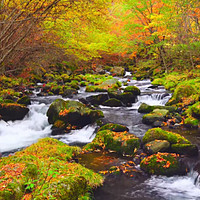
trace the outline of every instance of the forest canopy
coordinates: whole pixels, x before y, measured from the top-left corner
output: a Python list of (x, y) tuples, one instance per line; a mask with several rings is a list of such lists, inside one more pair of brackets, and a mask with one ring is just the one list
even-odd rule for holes
[(25, 68), (30, 67), (36, 69), (43, 67), (45, 68), (54, 63), (64, 63), (68, 65), (72, 65), (78, 68), (85, 65), (90, 66), (95, 63), (103, 63), (123, 61), (125, 63), (130, 63), (140, 67), (142, 66), (141, 61), (150, 63), (167, 71), (174, 67), (180, 68), (183, 66), (190, 68), (200, 65), (199, 52), (200, 54), (200, 5), (198, 0), (185, 0), (181, 1), (173, 0), (107, 0), (12, 0), (1, 0), (0, 5), (0, 69), (1, 73), (12, 71), (20, 71)]

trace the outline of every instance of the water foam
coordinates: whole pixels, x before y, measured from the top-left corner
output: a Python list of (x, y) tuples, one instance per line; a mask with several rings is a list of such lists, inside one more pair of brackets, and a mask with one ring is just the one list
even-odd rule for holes
[(46, 113), (48, 106), (44, 104), (35, 104), (30, 106), (29, 105), (30, 110), (27, 116), (22, 120), (13, 122), (11, 121), (6, 122), (2, 120), (0, 122), (0, 152), (5, 152), (15, 150), (19, 148), (25, 147), (30, 145), (35, 142), (40, 138), (42, 138), (48, 136), (51, 132), (51, 125), (49, 125), (47, 118)]

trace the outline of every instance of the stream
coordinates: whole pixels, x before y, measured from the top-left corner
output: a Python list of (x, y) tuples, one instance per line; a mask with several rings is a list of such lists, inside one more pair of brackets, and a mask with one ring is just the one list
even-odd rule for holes
[[(140, 175), (132, 177), (128, 177), (122, 174), (117, 176), (108, 176), (105, 181), (105, 183), (102, 187), (97, 189), (94, 194), (96, 200), (126, 200), (130, 199), (137, 200), (151, 200), (196, 200), (200, 199), (200, 183), (197, 172), (192, 167), (198, 162), (199, 158), (195, 158), (195, 160), (188, 160), (191, 165), (191, 171), (185, 176), (175, 176), (171, 177), (159, 176), (154, 176)], [(37, 141), (38, 139), (50, 136), (56, 138), (65, 143), (70, 145), (77, 144), (83, 145), (90, 142), (94, 139), (96, 130), (98, 128), (96, 124), (88, 125), (81, 129), (72, 131), (70, 133), (62, 135), (51, 136), (51, 126), (48, 122), (46, 114), (48, 108), (53, 101), (62, 96), (51, 96), (43, 97), (37, 96), (37, 92), (31, 97), (31, 104), (29, 107), (30, 110), (27, 116), (21, 121), (7, 122), (0, 120), (0, 152), (4, 156), (28, 146)], [(131, 79), (128, 85), (135, 85), (141, 90), (141, 94), (138, 98), (137, 102), (133, 103), (131, 107), (118, 107), (114, 108), (102, 106), (98, 108), (103, 111), (105, 118), (108, 122), (123, 124), (129, 128), (129, 132), (134, 134), (140, 138), (142, 138), (147, 130), (152, 127), (142, 124), (142, 118), (143, 114), (138, 113), (137, 110), (142, 102), (146, 103), (150, 105), (165, 105), (171, 96), (162, 86), (156, 87), (152, 87), (150, 80), (138, 81)], [(105, 160), (103, 156), (99, 156), (99, 163), (92, 165), (92, 158), (88, 157), (82, 164), (96, 171), (104, 170), (106, 164), (110, 167), (108, 163), (99, 164), (101, 160)], [(200, 137), (197, 130), (193, 134), (182, 131), (185, 137), (199, 146), (200, 146)], [(75, 100), (100, 93), (86, 93), (84, 87), (82, 87), (77, 94), (71, 99)], [(116, 165), (125, 162), (122, 158), (116, 158), (108, 155), (108, 160), (113, 160)], [(120, 82), (125, 82), (129, 77), (118, 78)]]

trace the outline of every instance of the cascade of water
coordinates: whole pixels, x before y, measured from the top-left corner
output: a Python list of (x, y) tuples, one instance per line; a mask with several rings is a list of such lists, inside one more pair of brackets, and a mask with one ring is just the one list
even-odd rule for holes
[(37, 139), (48, 136), (51, 132), (51, 125), (49, 125), (47, 118), (46, 113), (48, 106), (44, 104), (34, 104), (30, 106), (29, 105), (30, 110), (28, 114), (23, 120), (19, 121), (13, 121), (15, 122), (10, 121), (6, 123), (5, 121), (1, 120), (0, 123), (0, 152), (12, 151), (13, 150), (27, 146), (37, 141)]
[(153, 176), (144, 183), (149, 186), (149, 190), (152, 192), (156, 192), (159, 196), (163, 197), (168, 200), (168, 199), (181, 200), (196, 200), (200, 199), (200, 195), (199, 178), (200, 180), (198, 173), (194, 171), (192, 171), (186, 176), (175, 176), (171, 177), (159, 176)]

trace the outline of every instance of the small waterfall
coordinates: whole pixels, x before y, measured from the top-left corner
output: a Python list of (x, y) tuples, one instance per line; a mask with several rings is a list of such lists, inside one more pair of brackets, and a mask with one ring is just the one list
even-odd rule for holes
[(153, 176), (145, 182), (146, 185), (150, 187), (150, 191), (153, 192), (157, 193), (159, 196), (163, 197), (168, 200), (199, 200), (200, 198), (200, 179), (199, 175), (196, 171), (192, 171), (186, 176), (175, 176), (171, 177), (159, 176)]
[(13, 122), (11, 121), (6, 122), (2, 120), (0, 120), (0, 152), (5, 152), (9, 151), (16, 150), (23, 147), (28, 146), (35, 142), (40, 138), (50, 135), (51, 131), (51, 125), (49, 125), (47, 118), (46, 113), (48, 106), (44, 104), (34, 104), (30, 106), (29, 107), (30, 110), (27, 116), (22, 120)]
[(95, 136), (96, 124), (92, 125), (88, 125), (84, 127), (83, 128), (78, 130), (74, 130), (67, 134), (63, 135), (54, 136), (54, 138), (59, 138), (59, 140), (67, 144), (81, 143), (85, 144), (86, 143), (92, 142), (92, 140), (93, 140)]

